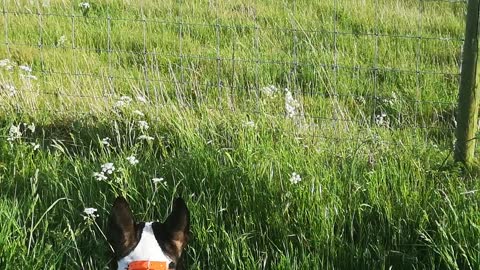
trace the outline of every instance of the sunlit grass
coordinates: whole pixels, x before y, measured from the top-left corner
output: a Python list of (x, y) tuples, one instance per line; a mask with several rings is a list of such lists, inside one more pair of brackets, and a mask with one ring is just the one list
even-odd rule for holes
[(189, 269), (415, 269), (478, 269), (480, 265), (480, 203), (478, 175), (451, 165), (454, 105), (458, 86), (458, 72), (465, 3), (404, 1), (239, 1), (92, 1), (89, 8), (81, 7), (79, 1), (24, 1), (4, 1), (0, 22), (0, 59), (10, 60), (0, 64), (0, 266), (5, 269), (105, 269), (109, 259), (104, 227), (114, 196), (126, 195), (139, 220), (164, 219), (173, 198), (182, 195), (191, 211), (193, 237), (186, 255)]

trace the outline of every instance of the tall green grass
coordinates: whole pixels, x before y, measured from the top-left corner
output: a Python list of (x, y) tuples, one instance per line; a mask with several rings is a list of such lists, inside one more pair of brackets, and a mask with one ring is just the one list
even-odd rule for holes
[[(480, 265), (480, 188), (475, 171), (467, 171), (451, 163), (454, 105), (457, 96), (459, 59), (463, 33), (464, 3), (380, 0), (304, 1), (139, 1), (95, 1), (87, 11), (79, 7), (80, 2), (50, 1), (4, 1), (0, 22), (0, 57), (14, 63), (11, 70), (0, 68), (0, 266), (5, 269), (105, 269), (110, 259), (103, 229), (113, 200), (118, 195), (127, 196), (138, 220), (163, 220), (174, 197), (183, 196), (190, 210), (193, 237), (185, 256), (190, 269), (479, 269)], [(93, 175), (110, 161), (117, 169), (104, 181), (98, 181)], [(297, 102), (295, 117), (286, 117), (287, 87)], [(98, 217), (84, 219), (86, 207), (98, 208)], [(263, 87), (274, 85), (279, 91), (269, 96)], [(294, 172), (302, 177), (296, 185), (289, 180)], [(132, 154), (140, 161), (134, 166), (126, 160)], [(165, 183), (154, 185), (153, 177), (164, 177)], [(21, 70), (20, 65), (32, 67), (32, 73)], [(141, 128), (139, 121), (147, 121), (149, 129)], [(132, 97), (121, 107), (122, 96)], [(101, 144), (104, 137), (111, 138), (109, 145)], [(154, 140), (141, 140), (142, 136), (151, 136)]]

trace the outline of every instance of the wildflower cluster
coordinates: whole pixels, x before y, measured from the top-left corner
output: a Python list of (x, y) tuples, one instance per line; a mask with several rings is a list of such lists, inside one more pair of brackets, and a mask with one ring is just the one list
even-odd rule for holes
[(93, 176), (99, 181), (104, 181), (108, 179), (108, 177), (103, 174), (105, 173), (101, 172), (94, 172)]
[(293, 184), (299, 184), (297, 183), (301, 182), (302, 179), (301, 179), (300, 175), (295, 172), (294, 172), (291, 174), (290, 181)]
[(254, 121), (248, 121), (244, 123), (243, 126), (247, 128), (255, 128), (256, 126)]
[[(121, 108), (129, 106), (133, 101), (133, 100), (130, 96), (126, 96), (124, 95), (119, 98), (114, 105), (114, 108)], [(143, 103), (148, 103), (147, 99), (143, 96), (142, 95), (138, 95), (136, 98), (138, 102)], [(143, 112), (139, 111), (140, 110), (135, 110), (133, 113), (143, 117), (144, 116)]]
[(262, 90), (260, 90), (262, 94), (268, 97), (272, 97), (276, 94), (278, 93), (278, 89), (273, 85), (269, 85), (271, 86), (267, 86), (260, 89)]
[(133, 113), (138, 116), (143, 117), (145, 116), (145, 114), (139, 110), (134, 110)]
[(40, 147), (41, 146), (37, 143), (31, 142), (30, 144), (33, 148), (34, 151), (38, 150)]
[[(12, 124), (10, 127), (8, 136), (7, 140), (11, 143), (24, 137), (25, 133), (29, 132), (33, 134), (34, 133), (36, 128), (34, 123), (29, 124), (25, 123), (20, 123), (18, 124)], [(36, 150), (40, 147), (36, 145), (38, 144), (31, 144), (34, 146), (34, 150)]]
[(300, 108), (300, 104), (293, 96), (291, 92), (287, 89), (285, 89), (285, 109), (287, 118), (292, 118), (298, 115), (298, 109)]
[(9, 137), (8, 135), (7, 141), (12, 142), (16, 140), (21, 138), (22, 137), (22, 133), (20, 129), (20, 125), (22, 124), (17, 125), (12, 125), (9, 130)]
[(100, 215), (96, 214), (97, 210), (96, 208), (85, 208), (83, 212), (84, 215), (82, 215), (85, 221), (86, 220), (92, 221), (95, 220)]
[(28, 81), (32, 79), (33, 80), (37, 80), (37, 77), (31, 74), (32, 72), (32, 68), (30, 66), (24, 65), (22, 65), (18, 67), (20, 68), (19, 69), (24, 72), (20, 74), (20, 77), (25, 80), (29, 80)]
[(112, 140), (108, 137), (103, 138), (100, 142), (101, 144), (105, 146), (109, 146), (111, 141)]
[(133, 155), (130, 156), (126, 158), (128, 162), (132, 165), (135, 165), (139, 163), (139, 160)]
[(31, 73), (32, 71), (31, 67), (25, 65), (21, 65), (20, 64), (19, 69), (27, 73)]
[(154, 137), (146, 135), (140, 135), (140, 136), (136, 138), (139, 140), (143, 140), (150, 141), (154, 140)]
[[(37, 80), (37, 77), (32, 74), (32, 68), (27, 65), (19, 65), (18, 67), (19, 73), (19, 77), (26, 83), (26, 87), (29, 88), (31, 87), (31, 80)], [(5, 95), (11, 97), (15, 96), (17, 92), (17, 88), (15, 86), (12, 82), (6, 82), (0, 85), (0, 95), (4, 94)], [(14, 71), (15, 67), (17, 67), (17, 63), (9, 59), (2, 59), (0, 62), (0, 67), (8, 71)]]
[(388, 118), (386, 113), (382, 112), (382, 113), (376, 115), (375, 117), (375, 121), (376, 125), (381, 126), (389, 127), (389, 123)]
[(147, 122), (142, 120), (143, 121), (138, 121), (139, 128), (143, 131), (148, 130), (149, 128), (149, 126)]
[(91, 7), (90, 3), (86, 2), (82, 2), (78, 4), (80, 5), (79, 6), (82, 12), (83, 16), (87, 16), (89, 11), (90, 11)]
[(109, 174), (109, 175), (113, 173), (115, 170), (114, 164), (112, 163), (106, 163), (101, 166), (102, 172), (103, 173)]
[(13, 70), (13, 69), (16, 64), (16, 63), (8, 59), (2, 59), (4, 60), (0, 60), (0, 68), (3, 68), (8, 71)]
[(121, 108), (127, 106), (132, 102), (132, 98), (128, 96), (121, 96), (119, 100), (115, 103), (114, 107), (117, 108)]
[(90, 3), (86, 2), (81, 2), (80, 4), (79, 2), (79, 7), (83, 9), (89, 9), (90, 7)]
[(148, 103), (147, 99), (143, 96), (141, 95), (137, 95), (137, 101), (141, 102), (142, 103)]
[(63, 35), (59, 37), (56, 43), (56, 45), (57, 47), (64, 46), (67, 40), (66, 36), (64, 35)]
[(102, 165), (101, 166), (101, 171), (99, 172), (94, 172), (93, 176), (99, 181), (103, 181), (108, 179), (108, 175), (112, 175), (115, 170), (115, 167), (113, 163), (106, 163)]
[(161, 185), (165, 185), (166, 183), (163, 177), (155, 177), (151, 179), (151, 180), (154, 185), (155, 190), (157, 190), (160, 184)]
[[(112, 175), (116, 170), (116, 169), (113, 163), (106, 163), (102, 165), (101, 166), (101, 171), (99, 172), (95, 172), (93, 173), (93, 177), (95, 177), (97, 181), (104, 181), (108, 180), (109, 175)], [(155, 187), (155, 189), (157, 189), (159, 185), (165, 185), (165, 181), (163, 177), (155, 177), (151, 179), (151, 180)], [(134, 155), (130, 155), (126, 159), (129, 163), (129, 164), (134, 166), (140, 162)]]
[[(154, 137), (148, 135), (147, 131), (148, 131), (150, 127), (148, 122), (144, 120), (145, 114), (139, 109), (130, 111), (132, 112), (136, 119), (133, 122), (140, 132), (140, 135), (135, 139), (142, 141), (150, 141), (154, 140)], [(94, 178), (99, 181), (105, 181), (109, 179), (109, 176), (113, 174), (116, 170), (116, 169), (113, 163), (106, 163), (101, 166), (101, 171), (92, 173)], [(115, 102), (114, 109), (124, 108), (130, 105), (134, 102), (132, 98), (128, 96), (122, 96)], [(140, 163), (140, 162), (135, 155), (126, 156), (126, 160), (130, 165), (134, 166)], [(111, 146), (111, 140), (109, 137), (105, 137), (99, 141), (102, 146)], [(148, 102), (146, 98), (142, 96), (136, 96), (138, 102), (146, 103)], [(156, 187), (164, 178), (153, 178), (152, 180)], [(118, 171), (122, 171), (121, 167)]]
[(155, 186), (159, 185), (157, 184), (161, 184), (165, 183), (165, 181), (163, 177), (159, 177), (161, 178), (152, 178), (152, 181)]
[(1, 89), (5, 91), (7, 96), (12, 97), (16, 95), (17, 91), (17, 89), (11, 84), (4, 84), (0, 86), (0, 90)]

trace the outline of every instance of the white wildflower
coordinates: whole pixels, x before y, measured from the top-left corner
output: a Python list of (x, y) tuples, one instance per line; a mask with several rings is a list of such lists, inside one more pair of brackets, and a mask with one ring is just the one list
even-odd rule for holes
[(20, 129), (20, 125), (16, 126), (17, 125), (12, 125), (9, 130), (9, 137), (8, 135), (7, 141), (11, 141), (10, 142), (15, 140), (21, 138), (22, 134), (22, 133)]
[(0, 67), (5, 68), (7, 70), (12, 70), (14, 65), (15, 64), (8, 59), (2, 59), (4, 60), (0, 60)]
[(145, 121), (138, 121), (139, 126), (141, 130), (148, 130), (149, 128), (149, 126), (147, 122)]
[(269, 85), (271, 86), (268, 86), (261, 88), (261, 92), (265, 95), (269, 97), (271, 97), (275, 95), (278, 91), (278, 89), (273, 85)]
[(358, 103), (362, 105), (366, 104), (366, 101), (364, 97), (362, 96), (357, 96), (355, 99)]
[(297, 109), (300, 105), (298, 101), (297, 100), (293, 98), (292, 93), (287, 89), (284, 90), (286, 91), (285, 98), (285, 107), (286, 115), (288, 118), (292, 118), (297, 115)]
[(102, 173), (111, 174), (115, 171), (115, 168), (113, 163), (106, 163), (101, 166), (102, 172)]
[(248, 121), (244, 123), (243, 126), (249, 128), (254, 128), (256, 126), (254, 121)]
[(106, 137), (102, 139), (101, 142), (102, 145), (109, 146), (110, 144), (111, 139), (108, 137)]
[(35, 132), (36, 128), (36, 127), (34, 123), (29, 124), (31, 125), (27, 125), (27, 129), (29, 129), (33, 134)]
[(126, 102), (128, 104), (132, 102), (132, 98), (128, 96), (122, 96), (121, 95), (120, 100)]
[(23, 65), (19, 66), (19, 68), (20, 69), (28, 73), (32, 72), (32, 68), (26, 65)]
[(33, 143), (32, 141), (31, 145), (33, 146), (33, 150), (35, 151), (39, 149), (40, 147), (40, 145), (36, 143)]
[(133, 155), (131, 156), (130, 156), (126, 158), (129, 162), (131, 165), (135, 165), (139, 163), (139, 160)]
[(37, 80), (37, 76), (35, 76), (31, 74), (20, 74), (20, 78), (28, 83), (30, 83), (31, 80), (35, 81)]
[(93, 176), (95, 177), (97, 181), (102, 181), (107, 180), (107, 176), (105, 176), (103, 172), (94, 172)]
[(85, 214), (88, 215), (94, 215), (97, 211), (97, 209), (95, 208), (85, 208), (84, 211)]
[(116, 102), (114, 106), (114, 107), (121, 108), (119, 107), (124, 107), (126, 105), (125, 102), (124, 102), (120, 100)]
[(11, 97), (15, 96), (17, 91), (15, 87), (11, 84), (6, 84), (1, 87), (6, 91), (7, 91), (7, 95)]
[(296, 184), (300, 182), (301, 180), (301, 179), (300, 175), (295, 172), (294, 172), (291, 174), (290, 181), (292, 184)]
[(22, 79), (31, 80), (37, 80), (37, 77), (33, 75), (29, 74), (25, 75), (24, 74), (20, 74), (20, 76)]
[(130, 97), (126, 96), (121, 96), (119, 100), (115, 103), (115, 107), (123, 107), (130, 104), (132, 100)]
[(147, 97), (145, 97), (141, 95), (137, 95), (137, 97), (136, 97), (139, 102), (146, 103), (148, 102), (146, 98)]
[(134, 110), (133, 113), (141, 117), (144, 117), (146, 115), (144, 113), (139, 110)]
[(89, 9), (90, 7), (90, 3), (86, 2), (81, 2), (80, 4), (79, 2), (79, 7), (85, 9)]
[(57, 42), (57, 46), (63, 46), (67, 40), (66, 36), (65, 35), (61, 35), (63, 36), (60, 36)]
[(154, 140), (154, 137), (153, 137), (146, 135), (141, 135), (136, 139), (141, 140), (151, 141)]
[(159, 177), (161, 178), (152, 178), (152, 181), (156, 187), (158, 184), (164, 184), (165, 182), (163, 177)]
[(375, 116), (375, 123), (379, 126), (387, 126), (389, 125), (387, 117), (387, 114), (383, 112), (382, 113)]
[(85, 221), (85, 219), (95, 219), (100, 215), (96, 214), (97, 210), (96, 208), (85, 208), (83, 212), (85, 215), (83, 216)]
[(11, 64), (10, 60), (8, 59), (3, 59), (1, 60), (0, 61), (0, 67), (5, 67)]

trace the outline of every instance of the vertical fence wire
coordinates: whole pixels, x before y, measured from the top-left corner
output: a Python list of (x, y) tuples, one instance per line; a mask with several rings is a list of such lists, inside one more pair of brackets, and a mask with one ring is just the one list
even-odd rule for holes
[(379, 17), (378, 19), (379, 13), (379, 6), (378, 1), (380, 0), (375, 0), (374, 7), (374, 48), (373, 71), (373, 88), (372, 105), (373, 103), (372, 109), (372, 113), (370, 118), (371, 120), (371, 126), (377, 125), (376, 124), (377, 117), (383, 118), (383, 112), (377, 108), (377, 104), (379, 85), (378, 79), (379, 71), (378, 56), (379, 58)]
[(143, 69), (144, 77), (145, 89), (141, 92), (143, 93), (137, 93), (143, 96), (146, 96), (145, 92), (146, 93), (150, 93), (149, 74), (148, 76), (149, 64), (149, 57), (147, 49), (147, 24), (144, 7), (146, 1), (142, 0), (141, 3), (141, 18), (142, 22), (143, 42), (143, 52), (144, 64)]
[[(39, 35), (38, 46), (40, 58), (40, 66), (42, 77), (41, 79), (44, 86), (46, 83), (46, 78), (45, 74), (46, 74), (45, 66), (44, 51), (43, 52), (44, 44), (44, 29), (43, 31), (44, 25), (41, 7), (38, 6), (37, 9), (38, 15), (37, 13), (38, 19), (38, 25)], [(26, 81), (28, 81), (30, 87), (32, 85), (32, 81), (31, 83), (32, 78), (30, 78)], [(34, 93), (35, 96), (38, 93)]]
[[(177, 0), (178, 8), (178, 19), (177, 17), (178, 22), (177, 27), (178, 25), (179, 53), (179, 58), (180, 64), (179, 68), (180, 72), (180, 83), (176, 83), (176, 87), (175, 85), (177, 99), (179, 99), (180, 103), (183, 104), (184, 102), (182, 93), (185, 88), (185, 81), (184, 66), (185, 58), (184, 60), (183, 45), (184, 28), (183, 15), (183, 5), (185, 2), (181, 0)], [(171, 72), (173, 77), (175, 78), (176, 74), (175, 76), (173, 69)], [(171, 68), (174, 69), (176, 68)]]
[(110, 91), (107, 95), (111, 95), (114, 96), (115, 90), (115, 85), (113, 73), (112, 60), (112, 48), (111, 27), (111, 18), (109, 13), (108, 12), (106, 21), (107, 25), (107, 47), (108, 75), (108, 79)]
[[(260, 46), (259, 33), (260, 29), (258, 21), (257, 7), (259, 0), (255, 0), (254, 3), (255, 3), (254, 20), (254, 29), (255, 33), (254, 40), (254, 47), (256, 56), (255, 56), (254, 87), (254, 94), (255, 98), (256, 110), (259, 110), (259, 94), (260, 84), (259, 79), (260, 57)], [(250, 98), (250, 92), (252, 91), (248, 88), (249, 96)]]
[[(8, 22), (9, 16), (9, 12), (7, 8), (6, 1), (8, 0), (3, 0), (3, 7), (2, 12), (3, 10), (4, 28), (4, 35), (5, 41), (6, 53), (7, 59), (12, 59), (11, 55), (12, 56), (10, 48), (9, 35), (9, 20)], [(10, 95), (14, 95), (16, 91), (15, 87), (13, 84), (8, 86), (8, 87), (13, 88), (9, 90), (11, 91)], [(13, 78), (11, 73), (8, 73), (7, 76), (8, 77), (8, 81), (12, 82)], [(15, 103), (15, 110), (18, 112), (20, 110), (19, 105), (18, 103)]]
[(236, 97), (235, 96), (234, 89), (236, 89), (236, 63), (235, 59), (236, 53), (235, 55), (237, 43), (238, 36), (237, 38), (237, 27), (234, 26), (231, 31), (232, 31), (232, 42), (231, 47), (232, 45), (231, 62), (231, 67), (232, 67), (230, 87), (229, 96), (229, 106), (231, 110), (235, 110)]
[(218, 0), (217, 1), (213, 1), (213, 5), (215, 5), (214, 9), (215, 11), (215, 32), (216, 48), (215, 46), (216, 54), (216, 63), (217, 71), (216, 69), (217, 77), (217, 85), (218, 105), (220, 109), (224, 108), (223, 105), (223, 99), (227, 97), (224, 95), (222, 86), (221, 75), (221, 63), (222, 65), (220, 50), (220, 45), (221, 41), (220, 34), (220, 27), (219, 8), (219, 4)]
[(292, 62), (293, 67), (291, 76), (290, 80), (292, 85), (292, 92), (296, 94), (295, 95), (297, 99), (301, 96), (301, 92), (297, 84), (298, 82), (297, 78), (298, 60), (298, 55), (297, 51), (298, 47), (297, 26), (296, 19), (296, 0), (293, 0), (292, 5), (292, 9), (291, 22), (292, 28), (291, 32), (292, 36), (292, 56), (293, 64)]
[[(75, 33), (76, 29), (75, 18), (75, 10), (74, 3), (70, 3), (70, 14), (69, 18), (71, 22), (71, 50), (73, 69), (73, 81), (74, 85), (79, 85), (79, 74), (81, 73), (78, 69), (79, 64), (78, 66), (76, 47), (76, 37)], [(80, 95), (79, 89), (76, 89), (76, 95)], [(101, 93), (105, 94), (105, 92), (103, 88)]]
[(4, 32), (5, 42), (8, 59), (11, 59), (11, 55), (9, 43), (8, 26), (8, 15), (9, 15), (6, 3), (7, 0), (3, 0), (3, 7), (2, 12), (3, 10), (4, 24)]
[[(334, 83), (333, 88), (334, 86), (332, 98), (336, 99), (338, 95), (338, 37), (339, 33), (338, 26), (338, 0), (333, 0), (334, 2), (334, 8), (333, 23), (334, 31), (333, 29), (334, 39), (333, 43), (334, 51), (334, 64), (332, 68), (334, 77), (333, 79)], [(337, 123), (333, 123), (334, 126)]]
[[(418, 14), (417, 19), (417, 32), (415, 56), (415, 68), (416, 86), (416, 90), (414, 106), (414, 114), (413, 119), (414, 125), (418, 125), (419, 100), (422, 98), (421, 89), (421, 76), (420, 72), (421, 66), (421, 51), (422, 41), (421, 36), (422, 38), (423, 8), (423, 0), (418, 0), (418, 5), (417, 10)], [(415, 130), (416, 135), (419, 133)], [(424, 119), (420, 116), (420, 120)]]

